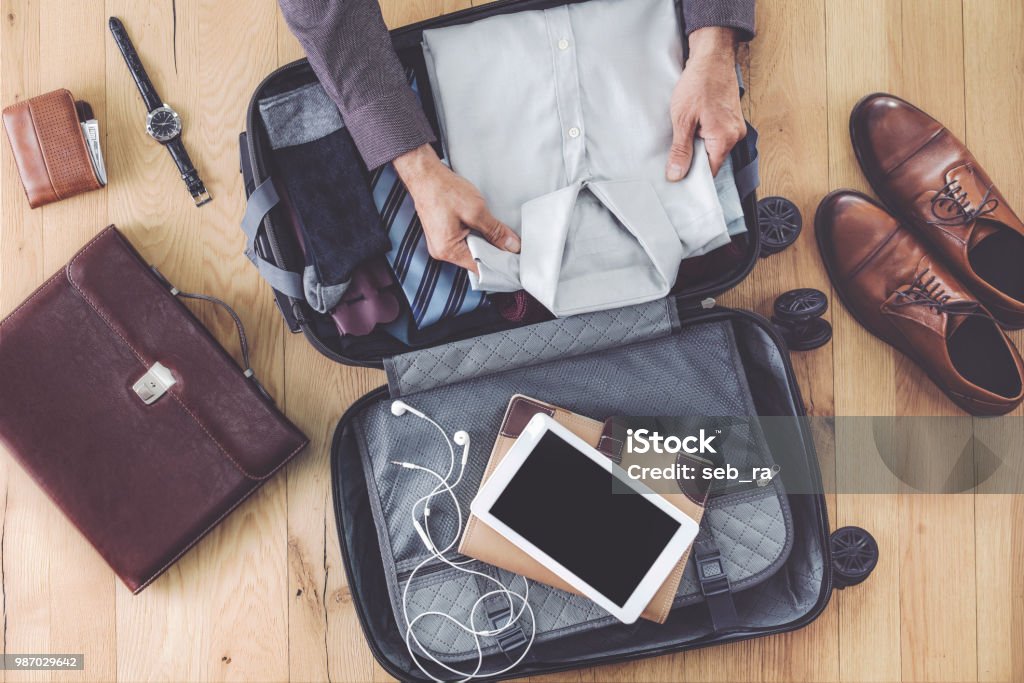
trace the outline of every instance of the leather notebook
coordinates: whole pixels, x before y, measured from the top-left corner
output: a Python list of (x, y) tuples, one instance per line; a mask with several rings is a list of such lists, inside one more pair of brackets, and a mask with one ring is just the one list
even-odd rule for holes
[(22, 183), (31, 209), (85, 192), (98, 189), (104, 186), (93, 164), (81, 123), (85, 111), (92, 111), (86, 102), (76, 102), (68, 90), (60, 89), (11, 105), (3, 110), (3, 120)]
[(104, 230), (0, 323), (0, 441), (132, 590), (137, 594), (163, 572), (306, 445), (307, 439), (275, 406), (248, 372), (244, 372), (159, 276), (147, 266), (126, 239), (112, 225)]
[[(552, 405), (521, 395), (516, 395), (511, 399), (483, 477), (483, 483), (487, 480), (533, 416), (539, 412), (545, 413), (615, 461), (620, 459), (622, 443), (612, 436), (611, 421), (603, 423)], [(573, 593), (580, 594), (563, 580), (471, 513), (459, 547), (459, 552), (467, 556), (496, 566), (535, 581)], [(689, 554), (689, 548), (642, 613), (642, 618), (663, 624), (668, 616), (679, 586)], [(665, 498), (687, 515), (699, 523), (704, 513), (703, 499), (696, 500), (682, 493), (665, 495)]]

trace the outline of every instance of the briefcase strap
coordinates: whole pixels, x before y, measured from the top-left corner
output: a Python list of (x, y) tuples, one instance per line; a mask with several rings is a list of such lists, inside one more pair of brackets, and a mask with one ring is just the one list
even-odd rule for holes
[(151, 269), (157, 277), (168, 289), (173, 296), (180, 298), (209, 302), (221, 307), (229, 313), (236, 328), (239, 338), (244, 376), (253, 382), (262, 395), (273, 403), (273, 399), (256, 377), (251, 365), (248, 339), (241, 319), (233, 308), (223, 300), (210, 295), (182, 291), (169, 282), (155, 266), (151, 266)]

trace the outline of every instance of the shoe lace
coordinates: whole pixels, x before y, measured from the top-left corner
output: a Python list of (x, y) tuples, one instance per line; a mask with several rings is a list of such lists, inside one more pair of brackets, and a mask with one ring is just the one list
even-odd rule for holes
[(930, 273), (930, 268), (924, 268), (906, 288), (895, 292), (899, 299), (893, 303), (893, 307), (901, 307), (917, 305), (926, 306), (934, 311), (949, 314), (976, 316), (986, 318), (991, 318), (990, 314), (975, 301), (963, 300), (950, 301), (951, 297), (942, 286), (937, 276)]
[(999, 205), (998, 199), (992, 196), (995, 185), (989, 185), (977, 207), (973, 206), (968, 197), (968, 193), (961, 185), (958, 179), (953, 179), (940, 189), (930, 202), (932, 214), (937, 220), (929, 221), (932, 225), (949, 226), (963, 226), (968, 225), (980, 218), (993, 212)]

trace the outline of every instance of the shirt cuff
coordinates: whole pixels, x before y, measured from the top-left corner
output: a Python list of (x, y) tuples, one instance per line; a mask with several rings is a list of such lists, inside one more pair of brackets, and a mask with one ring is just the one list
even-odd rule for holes
[(752, 40), (756, 34), (754, 0), (690, 0), (684, 3), (684, 20), (687, 35), (699, 29), (710, 27), (722, 27), (736, 29), (738, 33), (738, 38), (742, 43)]
[(411, 89), (406, 86), (370, 102), (344, 116), (345, 123), (367, 167), (373, 170), (393, 160), (404, 153), (428, 143), (434, 142), (436, 138), (419, 101)]

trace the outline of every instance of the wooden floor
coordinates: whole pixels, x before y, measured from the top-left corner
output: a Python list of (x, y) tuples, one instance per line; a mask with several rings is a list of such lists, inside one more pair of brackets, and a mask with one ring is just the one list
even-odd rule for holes
[[(6, 672), (6, 680), (137, 681), (387, 681), (363, 640), (344, 577), (331, 509), (326, 445), (338, 417), (356, 397), (384, 382), (382, 373), (335, 366), (285, 330), (267, 290), (241, 252), (243, 199), (236, 140), (249, 96), (262, 78), (277, 66), (302, 56), (272, 0), (2, 0), (0, 101), (5, 104), (62, 86), (91, 103), (103, 128), (111, 184), (104, 190), (30, 212), (6, 140), (2, 144), (2, 221), (0, 225), (0, 314), (7, 313), (101, 227), (113, 222), (181, 289), (217, 294), (238, 308), (252, 335), (258, 374), (290, 415), (314, 439), (311, 448), (142, 595), (133, 598), (12, 460), (0, 457), (3, 647), (6, 653), (84, 652), (86, 672), (29, 675)], [(1013, 205), (1024, 209), (1024, 2), (1012, 0), (758, 0), (759, 37), (743, 58), (748, 77), (747, 114), (761, 132), (763, 195), (780, 194), (796, 200), (808, 222), (823, 194), (843, 185), (866, 189), (849, 147), (846, 118), (856, 99), (880, 89), (906, 97), (941, 119), (968, 143)], [(820, 619), (801, 632), (701, 651), (562, 675), (568, 681), (1024, 681), (1024, 503), (1020, 497), (832, 496), (829, 501), (833, 525), (857, 524), (871, 529), (881, 546), (881, 565), (866, 584), (837, 594)], [(838, 304), (830, 313), (836, 339), (821, 350), (794, 356), (804, 396), (814, 415), (956, 414), (918, 370), (862, 330)], [(193, 208), (166, 152), (145, 137), (141, 101), (105, 26), (109, 15), (122, 16), (163, 96), (183, 114), (186, 142), (216, 200), (201, 210)], [(725, 302), (766, 313), (774, 296), (796, 285), (830, 290), (808, 228), (794, 248), (765, 260)], [(385, 0), (385, 16), (392, 27), (467, 6), (468, 0)], [(197, 308), (230, 349), (235, 344), (229, 320)]]

